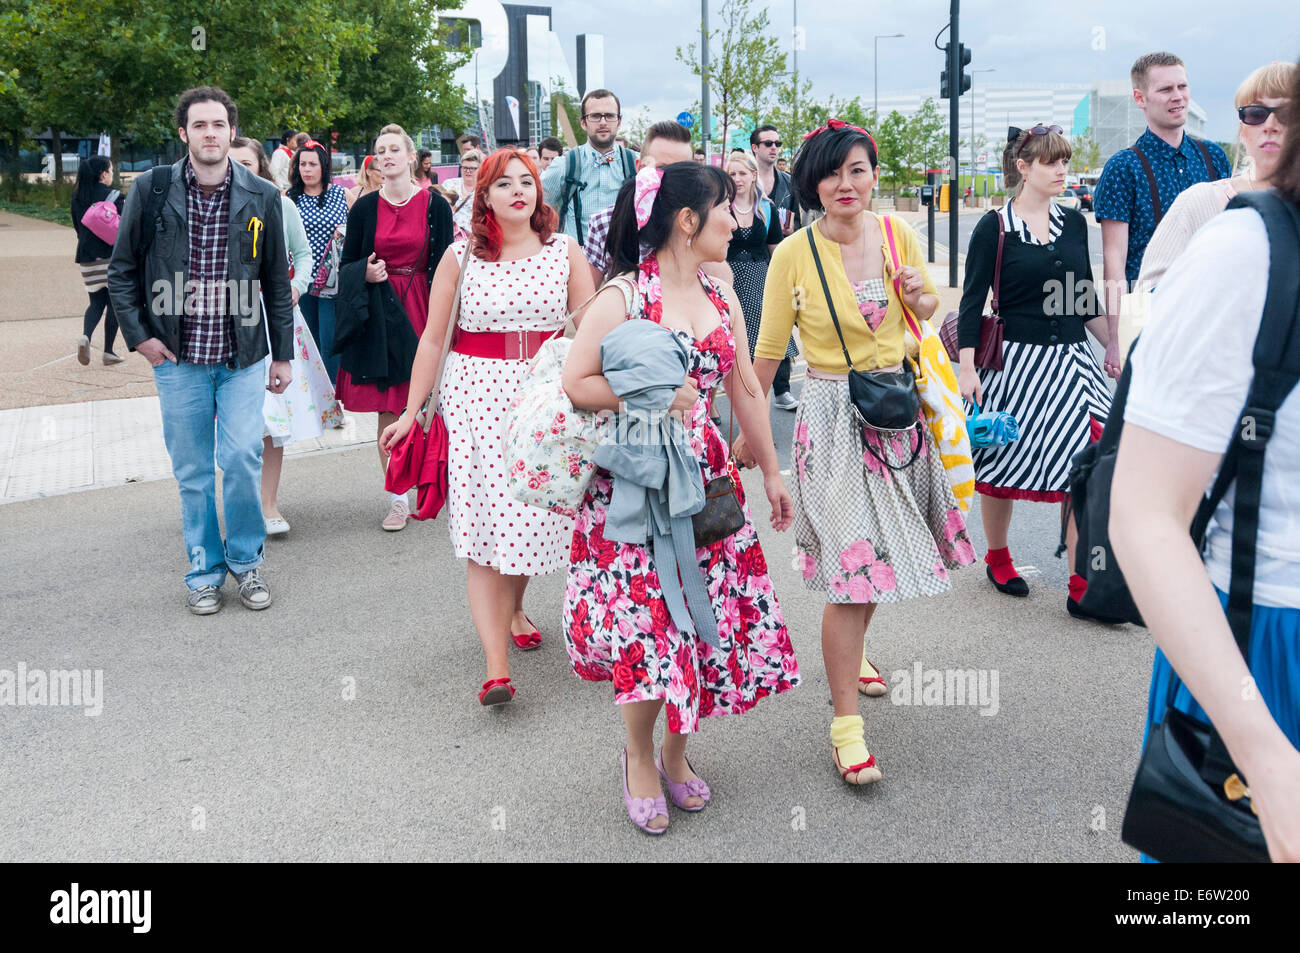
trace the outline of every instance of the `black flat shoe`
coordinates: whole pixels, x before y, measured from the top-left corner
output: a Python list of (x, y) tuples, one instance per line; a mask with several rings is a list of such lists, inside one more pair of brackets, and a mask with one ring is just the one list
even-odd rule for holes
[(1095, 615), (1087, 611), (1073, 598), (1067, 597), (1066, 607), (1070, 615), (1075, 618), (1094, 622), (1106, 625), (1117, 625), (1124, 624), (1126, 620), (1117, 618)]
[(1019, 597), (1027, 597), (1029, 593), (1029, 587), (1022, 577), (1016, 576), (1005, 583), (999, 583), (994, 576), (991, 566), (986, 566), (986, 572), (989, 579), (998, 591), (1008, 595)]

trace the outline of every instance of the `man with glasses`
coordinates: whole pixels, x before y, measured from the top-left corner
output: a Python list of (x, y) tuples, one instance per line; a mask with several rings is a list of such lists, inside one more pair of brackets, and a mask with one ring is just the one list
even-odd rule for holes
[[(795, 202), (790, 175), (776, 167), (782, 143), (775, 126), (768, 124), (757, 127), (750, 135), (751, 148), (758, 170), (758, 185), (763, 195), (770, 199), (779, 218), (783, 235), (789, 236), (795, 228)], [(790, 389), (791, 360), (787, 357), (782, 360), (773, 379), (773, 405), (784, 410), (795, 410), (798, 404)]]
[(587, 91), (581, 102), (581, 126), (587, 136), (587, 142), (571, 150), (562, 161), (553, 161), (541, 177), (546, 201), (560, 214), (559, 230), (584, 244), (590, 216), (613, 204), (624, 181), (635, 175), (636, 153), (615, 144), (621, 120), (621, 105), (615, 94), (605, 88)]
[(1102, 231), (1105, 287), (1110, 340), (1105, 359), (1107, 373), (1117, 376), (1122, 362), (1118, 346), (1118, 322), (1120, 295), (1138, 279), (1145, 250), (1162, 216), (1181, 192), (1194, 184), (1231, 176), (1231, 169), (1225, 153), (1216, 143), (1199, 140), (1185, 134), (1186, 114), (1191, 102), (1185, 65), (1178, 57), (1165, 51), (1141, 56), (1131, 69), (1134, 102), (1146, 114), (1147, 129), (1131, 147), (1117, 152), (1107, 161), (1094, 193), (1094, 213)]

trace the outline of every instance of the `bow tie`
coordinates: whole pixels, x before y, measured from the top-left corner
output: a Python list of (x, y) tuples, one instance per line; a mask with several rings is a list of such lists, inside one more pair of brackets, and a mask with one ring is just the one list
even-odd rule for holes
[(612, 165), (616, 156), (616, 152), (611, 152), (606, 155), (597, 154), (595, 157), (595, 164), (597, 168), (601, 167), (603, 165)]

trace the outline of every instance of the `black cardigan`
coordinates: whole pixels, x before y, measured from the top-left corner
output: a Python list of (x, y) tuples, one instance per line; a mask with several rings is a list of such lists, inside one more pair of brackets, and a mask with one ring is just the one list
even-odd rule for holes
[[(79, 264), (108, 259), (112, 254), (113, 246), (105, 242), (82, 224), (81, 220), (88, 208), (92, 205), (107, 199), (112, 190), (109, 186), (96, 182), (93, 187), (92, 198), (89, 204), (79, 202), (75, 193), (72, 198), (70, 211), (74, 228), (78, 239), (74, 261)], [(115, 203), (120, 215), (124, 206), (125, 196), (120, 193)]]
[[(1065, 208), (1061, 233), (1055, 241), (1042, 246), (1025, 244), (1014, 232), (1005, 236), (1000, 283), (999, 312), (1004, 321), (1003, 338), (1008, 341), (1045, 345), (1074, 343), (1085, 339), (1085, 322), (1103, 313), (1096, 291), (1088, 245), (1086, 220), (1079, 211)], [(993, 210), (978, 221), (970, 240), (965, 266), (965, 279), (959, 312), (958, 347), (978, 347), (981, 320), (993, 281), (1001, 216)]]

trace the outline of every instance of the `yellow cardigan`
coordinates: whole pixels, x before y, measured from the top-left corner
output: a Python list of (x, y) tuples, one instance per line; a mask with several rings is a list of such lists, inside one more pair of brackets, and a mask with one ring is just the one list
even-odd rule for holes
[[(782, 359), (794, 324), (799, 324), (802, 352), (809, 367), (827, 373), (843, 374), (848, 371), (805, 232), (812, 231), (846, 344), (856, 370), (863, 371), (900, 364), (905, 354), (905, 327), (902, 306), (892, 284), (892, 263), (881, 225), (884, 272), (889, 298), (886, 316), (874, 334), (860, 314), (854, 293), (844, 270), (839, 245), (825, 237), (815, 223), (783, 240), (774, 252), (766, 276), (761, 324), (754, 352), (756, 358)], [(924, 293), (937, 295), (937, 290), (927, 271), (921, 246), (914, 229), (894, 216), (892, 220), (901, 263), (918, 268), (924, 277)]]

